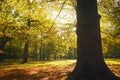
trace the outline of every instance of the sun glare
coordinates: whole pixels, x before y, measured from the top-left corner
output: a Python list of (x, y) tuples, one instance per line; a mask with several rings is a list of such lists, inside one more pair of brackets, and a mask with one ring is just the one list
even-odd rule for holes
[(64, 24), (62, 25), (70, 23), (74, 23), (74, 22), (76, 19), (76, 14), (74, 10), (62, 10), (59, 15), (59, 11), (52, 11), (51, 14), (50, 18), (53, 20), (55, 20), (55, 19), (56, 17), (56, 21), (55, 21), (57, 25), (58, 24)]

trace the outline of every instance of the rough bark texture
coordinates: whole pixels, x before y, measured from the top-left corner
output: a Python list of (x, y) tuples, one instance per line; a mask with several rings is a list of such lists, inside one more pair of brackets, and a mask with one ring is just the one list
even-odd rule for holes
[(72, 73), (69, 74), (67, 80), (120, 80), (120, 79), (111, 72), (105, 63), (103, 57), (102, 52), (101, 39), (100, 30), (100, 26), (99, 22), (100, 16), (98, 15), (97, 6), (97, 0), (77, 0), (77, 9), (76, 7), (77, 15), (77, 48), (78, 46), (77, 53), (77, 61), (76, 66)]

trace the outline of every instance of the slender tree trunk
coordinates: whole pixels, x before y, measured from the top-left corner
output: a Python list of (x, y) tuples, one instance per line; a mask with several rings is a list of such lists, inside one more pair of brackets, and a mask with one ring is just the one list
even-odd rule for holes
[(33, 49), (34, 55), (33, 59), (36, 60), (37, 60), (37, 42), (35, 42), (34, 47), (34, 51)]
[(5, 40), (1, 41), (0, 46), (0, 50), (2, 50), (3, 51), (5, 46), (7, 42), (8, 41), (3, 41)]
[(24, 51), (23, 62), (21, 63), (27, 63), (28, 61), (28, 45), (29, 41), (28, 40), (25, 42)]
[(0, 38), (0, 62), (4, 61), (4, 57), (5, 53), (4, 50), (6, 43), (12, 39), (12, 38), (6, 36), (2, 36), (4, 37)]
[(42, 58), (42, 60), (45, 60), (46, 56), (45, 55), (45, 49), (46, 51), (45, 47), (45, 43), (44, 42), (43, 47)]
[(4, 43), (0, 43), (0, 62), (3, 62), (4, 60), (4, 49), (6, 42)]
[(57, 55), (58, 54), (54, 53), (54, 60), (57, 60)]
[(40, 49), (39, 56), (40, 54), (39, 60), (42, 60), (42, 44), (43, 44), (41, 39), (40, 45)]
[(100, 16), (98, 15), (97, 6), (97, 0), (77, 0), (77, 9), (76, 7), (77, 15), (77, 49), (77, 59), (76, 66), (72, 73), (68, 75), (68, 76), (67, 80), (120, 80), (120, 79), (113, 74), (108, 68), (104, 61), (102, 53), (101, 39), (100, 30), (100, 26), (99, 22)]
[(39, 57), (40, 55), (39, 60), (43, 60), (43, 53), (44, 55), (43, 50), (43, 43), (44, 35), (45, 34), (41, 33), (41, 39), (40, 44), (40, 48)]
[(7, 42), (11, 40), (12, 38), (9, 37), (4, 35), (4, 36), (0, 38), (0, 50), (4, 50), (4, 48)]

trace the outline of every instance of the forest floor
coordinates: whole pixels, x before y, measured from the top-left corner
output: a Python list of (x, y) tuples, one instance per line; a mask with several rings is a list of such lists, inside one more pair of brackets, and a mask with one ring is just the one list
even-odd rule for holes
[[(20, 62), (6, 61), (8, 62), (0, 63), (0, 80), (66, 80), (64, 79), (68, 76), (66, 75), (71, 72), (74, 68), (75, 64), (75, 60), (58, 60), (54, 61), (31, 61), (25, 64), (20, 64)], [(107, 59), (105, 60), (108, 65), (108, 66), (114, 73), (120, 77), (120, 59)]]

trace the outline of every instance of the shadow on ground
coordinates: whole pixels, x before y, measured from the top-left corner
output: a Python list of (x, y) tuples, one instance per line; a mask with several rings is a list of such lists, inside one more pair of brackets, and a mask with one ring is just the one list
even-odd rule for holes
[(0, 71), (0, 80), (65, 80), (67, 74), (73, 70), (74, 66), (75, 65), (69, 65), (69, 67), (63, 67), (65, 68), (59, 67), (35, 67), (24, 69), (19, 69), (5, 70)]
[[(74, 63), (73, 65), (69, 65), (68, 67), (61, 68), (63, 67), (34, 67), (23, 69), (19, 69), (5, 70), (1, 70), (0, 73), (0, 80), (65, 80), (67, 74), (73, 70), (74, 66)], [(115, 73), (119, 76), (120, 76), (120, 65), (109, 65), (109, 68)]]

